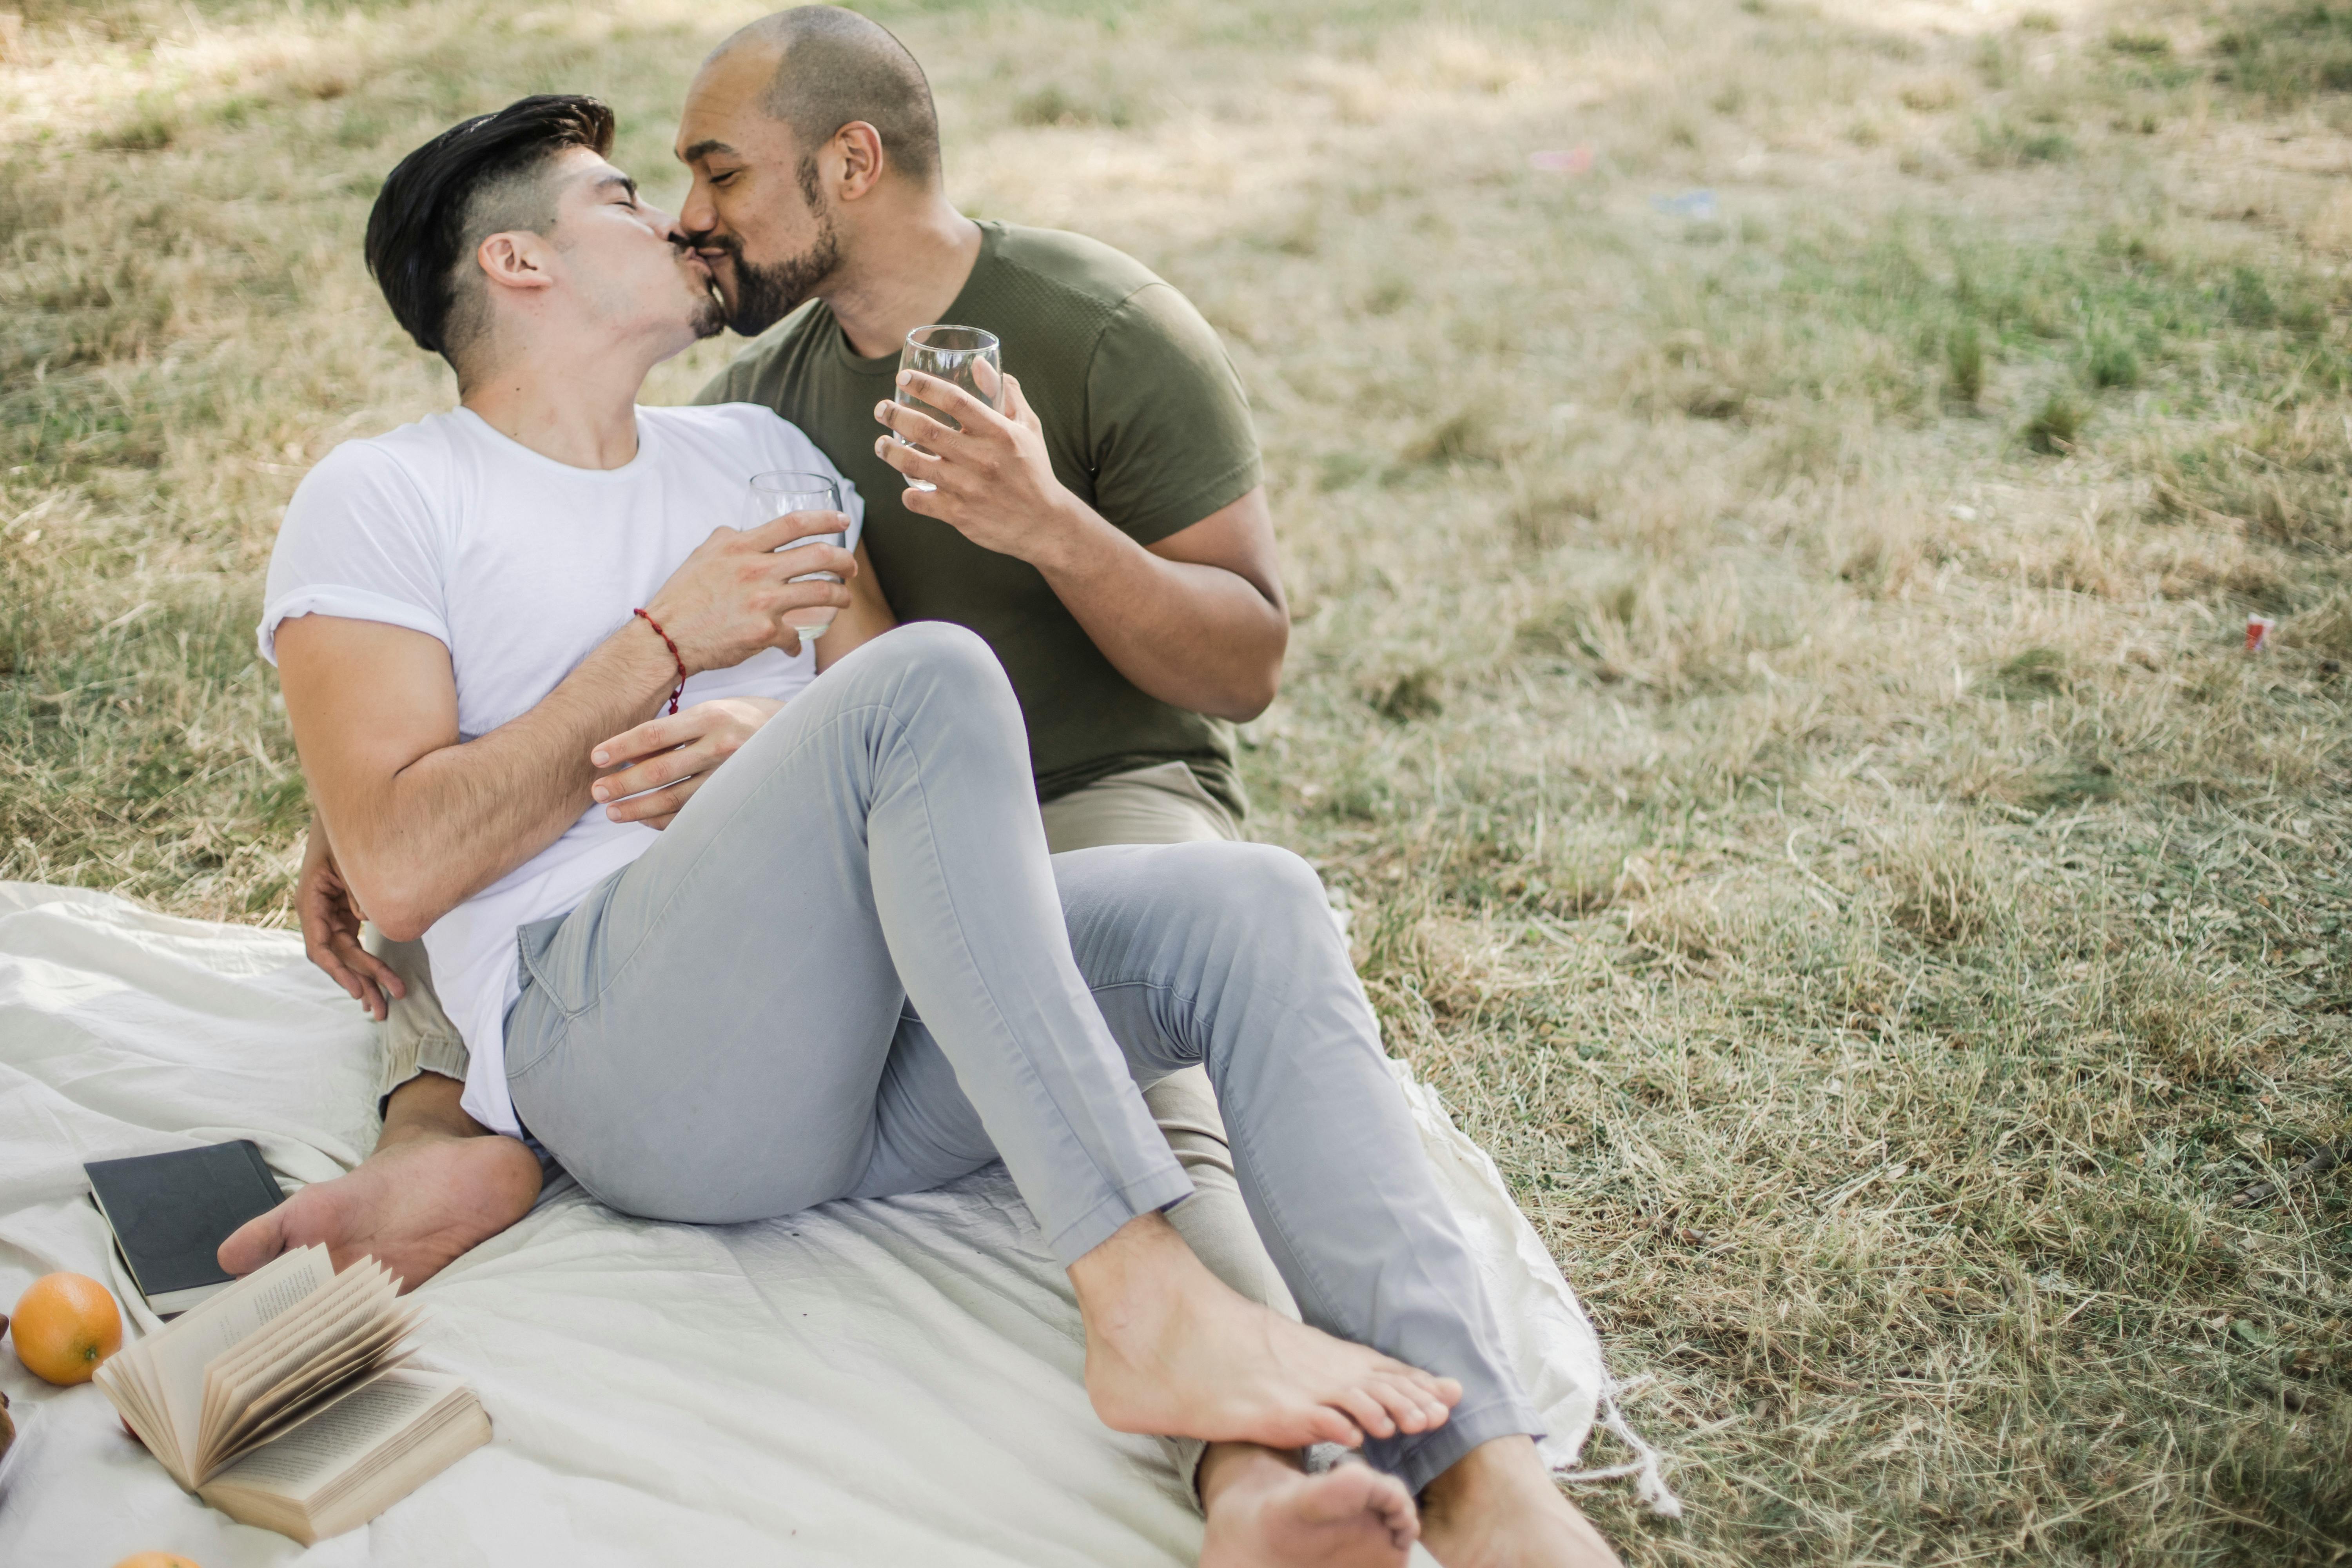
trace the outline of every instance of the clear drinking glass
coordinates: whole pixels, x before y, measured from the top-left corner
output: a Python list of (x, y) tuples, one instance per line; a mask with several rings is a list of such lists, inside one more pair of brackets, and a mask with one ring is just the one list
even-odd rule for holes
[[(993, 334), (976, 328), (947, 324), (919, 327), (908, 334), (901, 356), (901, 371), (912, 370), (950, 381), (992, 408), (1003, 411), (1000, 342)], [(895, 393), (896, 401), (957, 430), (961, 426), (949, 415), (921, 401), (908, 390), (900, 386)], [(906, 482), (910, 489), (930, 490), (937, 487), (908, 476)], [(900, 443), (930, 456), (927, 449), (900, 437)]]
[[(845, 549), (848, 536), (838, 487), (830, 476), (814, 473), (778, 471), (755, 475), (750, 481), (762, 521), (798, 513), (830, 514), (844, 526), (828, 531), (814, 531), (785, 545), (780, 552), (812, 545), (827, 544)], [(838, 611), (835, 605), (803, 606), (791, 612), (788, 620), (806, 649), (829, 628)], [(817, 580), (838, 583), (841, 579), (832, 573), (814, 572), (791, 577), (792, 583)]]

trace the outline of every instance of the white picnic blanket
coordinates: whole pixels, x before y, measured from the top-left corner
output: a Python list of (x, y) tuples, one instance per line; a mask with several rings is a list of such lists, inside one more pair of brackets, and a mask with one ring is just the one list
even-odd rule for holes
[[(23, 1433), (0, 1474), (0, 1564), (104, 1564), (142, 1549), (174, 1550), (207, 1568), (266, 1564), (563, 1564), (749, 1562), (940, 1565), (1188, 1565), (1201, 1544), (1198, 1514), (1158, 1443), (1106, 1430), (1086, 1403), (1078, 1321), (1068, 1288), (1001, 1166), (920, 1197), (834, 1204), (786, 1220), (717, 1228), (644, 1222), (615, 1215), (560, 1179), (530, 1216), (423, 1286), (425, 1363), (467, 1377), (492, 1417), (496, 1437), (363, 1529), (310, 1548), (230, 1521), (184, 1494), (124, 1434), (96, 1388), (53, 1389), (0, 1353), (0, 1378)], [(282, 1178), (301, 1183), (340, 1174), (372, 1147), (373, 1045), (365, 1018), (283, 932), (170, 919), (90, 891), (0, 882), (0, 1310), (42, 1273), (68, 1268), (112, 1282), (138, 1333), (156, 1325), (118, 1266), (80, 1168), (83, 1162), (250, 1136)], [(1579, 1305), (1488, 1161), (1398, 1065), (1438, 1178), (1474, 1237), (1516, 1360), (1550, 1423), (1548, 1458), (1573, 1465), (1606, 1384), (1598, 1345)]]

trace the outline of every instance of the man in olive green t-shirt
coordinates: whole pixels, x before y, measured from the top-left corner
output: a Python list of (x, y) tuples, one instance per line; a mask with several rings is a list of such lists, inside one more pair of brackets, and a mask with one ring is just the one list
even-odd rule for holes
[[(971, 258), (949, 251), (931, 300), (911, 300), (897, 312), (918, 327), (933, 319), (984, 329), (1001, 340), (1003, 367), (1035, 417), (1034, 493), (998, 501), (992, 519), (941, 521), (942, 495), (909, 489), (897, 465), (920, 460), (906, 445), (877, 438), (877, 405), (889, 404), (899, 365), (898, 320), (857, 343), (832, 300), (821, 295), (773, 327), (700, 393), (698, 401), (763, 404), (805, 431), (857, 486), (866, 504), (865, 541), (881, 589), (899, 619), (952, 620), (982, 635), (1003, 662), (1024, 710), (1041, 800), (1047, 803), (1114, 776), (1181, 763), (1218, 809), (1238, 821), (1246, 810), (1234, 766), (1231, 717), (1251, 717), (1272, 696), (1285, 639), (1255, 437), (1243, 390), (1214, 333), (1179, 291), (1120, 252), (1076, 235), (992, 223), (968, 225)], [(1107, 650), (1087, 628), (1134, 613), (1139, 595), (1153, 598), (1150, 640), (1161, 646), (1234, 642), (1193, 668), (1160, 668), (1116, 639)], [(699, 179), (680, 221), (692, 231), (717, 239), (718, 205)], [(715, 266), (742, 268), (740, 242), (709, 247)], [(735, 325), (758, 333), (764, 312), (737, 310)], [(1017, 470), (1011, 421), (1001, 421), (1003, 449)], [(727, 155), (702, 147), (702, 161), (726, 169)], [(695, 135), (697, 97), (681, 137)], [(1182, 555), (1153, 555), (1172, 542)]]

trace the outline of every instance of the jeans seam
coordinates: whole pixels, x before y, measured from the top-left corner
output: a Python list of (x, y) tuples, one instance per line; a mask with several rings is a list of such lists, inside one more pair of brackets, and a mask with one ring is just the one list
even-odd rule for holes
[[(1074, 1147), (1086, 1158), (1097, 1179), (1108, 1191), (1108, 1194), (1125, 1200), (1126, 1191), (1145, 1178), (1124, 1182), (1115, 1180), (1076, 1133), (1075, 1124), (1067, 1108), (1062, 1104), (1051, 1088), (1036, 1071), (1024, 1050), (1015, 1054), (1021, 1073), (1041, 1090), (1046, 1102), (1064, 1124), (1064, 1131), (1070, 1135)], [(920, 802), (925, 831), (930, 845), (933, 863), (938, 863), (936, 826), (929, 800), (929, 793), (921, 770), (914, 767), (910, 772), (916, 792)], [(970, 965), (971, 973), (987, 1003), (997, 1025), (1011, 1038), (1018, 1038), (985, 975), (977, 965)], [(882, 710), (891, 728), (887, 742), (896, 749), (908, 750), (903, 720), (886, 706)], [(949, 913), (960, 932), (964, 929), (963, 918), (954, 900), (952, 890), (946, 888), (943, 880), (942, 890), (947, 899)], [(1170, 1163), (1181, 1173), (1181, 1169), (1171, 1152), (1168, 1156)], [(1088, 1215), (1101, 1205), (1089, 1205)], [(1079, 979), (1084, 982), (1084, 973), (1080, 972)]]
[[(1328, 1321), (1338, 1321), (1341, 1315), (1329, 1310), (1335, 1296), (1308, 1253), (1297, 1244), (1294, 1229), (1287, 1223), (1273, 1194), (1262, 1193), (1260, 1198), (1271, 1223), (1316, 1297), (1314, 1304)], [(1089, 987), (1094, 992), (1132, 989), (1147, 990), (1172, 997), (1189, 1011), (1198, 1009), (1198, 995), (1183, 992), (1172, 983), (1148, 979), (1122, 980)], [(1228, 1145), (1247, 1159), (1252, 1148), (1229, 1121), (1226, 1125)], [(1297, 1009), (1285, 1002), (1279, 1005), (1284, 1013), (1295, 1013)], [(1205, 1045), (1198, 1064), (1206, 1067)]]

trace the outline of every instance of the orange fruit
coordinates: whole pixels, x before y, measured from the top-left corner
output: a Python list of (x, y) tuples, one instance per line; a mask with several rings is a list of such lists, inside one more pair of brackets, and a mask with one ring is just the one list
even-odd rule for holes
[(174, 1553), (151, 1551), (137, 1553), (118, 1563), (113, 1568), (199, 1568), (192, 1561)]
[(89, 1381), (100, 1363), (121, 1347), (122, 1333), (121, 1315), (110, 1292), (98, 1281), (79, 1274), (60, 1272), (43, 1277), (29, 1286), (16, 1306), (11, 1330), (18, 1358), (28, 1370), (54, 1384), (73, 1384)]

